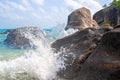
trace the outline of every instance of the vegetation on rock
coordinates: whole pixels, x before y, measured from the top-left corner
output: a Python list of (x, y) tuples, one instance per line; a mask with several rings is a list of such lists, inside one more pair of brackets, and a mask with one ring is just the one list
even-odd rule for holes
[(113, 0), (112, 4), (114, 8), (115, 7), (118, 11), (120, 16), (120, 0)]

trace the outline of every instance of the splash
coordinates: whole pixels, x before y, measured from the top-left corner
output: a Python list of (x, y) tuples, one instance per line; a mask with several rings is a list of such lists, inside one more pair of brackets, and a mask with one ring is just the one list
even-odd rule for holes
[(29, 31), (25, 32), (27, 31), (22, 31), (22, 32), (25, 36), (26, 37), (30, 40), (31, 44), (33, 44), (37, 47), (33, 50), (30, 50), (23, 53), (26, 54), (18, 58), (12, 60), (6, 61), (0, 61), (0, 80), (51, 80), (56, 78), (57, 76), (57, 71), (58, 71), (63, 68), (64, 68), (64, 62), (60, 57), (59, 59), (59, 54), (54, 53), (50, 47), (48, 46), (50, 45), (44, 44), (45, 38), (43, 35), (44, 34), (35, 33), (41, 37), (39, 38), (35, 36)]
[(59, 24), (50, 29), (46, 29), (48, 30), (45, 29), (47, 35), (47, 38), (50, 40), (47, 42), (52, 42), (56, 40), (64, 37), (74, 33), (78, 31), (79, 30), (70, 29), (66, 31), (65, 30), (65, 24)]

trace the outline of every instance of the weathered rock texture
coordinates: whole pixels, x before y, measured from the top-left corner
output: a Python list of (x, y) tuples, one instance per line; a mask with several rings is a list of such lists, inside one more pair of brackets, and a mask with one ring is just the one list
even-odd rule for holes
[[(103, 23), (109, 23), (111, 25), (117, 25), (119, 26), (114, 27), (114, 29), (110, 29), (110, 27), (98, 28), (87, 28), (90, 27), (92, 25), (96, 25), (96, 23), (92, 20), (91, 19), (90, 12), (89, 10), (85, 8), (81, 8), (75, 11), (69, 15), (68, 19), (68, 23), (66, 29), (66, 30), (70, 28), (77, 29), (81, 30), (69, 36), (65, 37), (61, 39), (56, 40), (52, 45), (56, 52), (61, 51), (63, 51), (60, 56), (63, 56), (65, 59), (65, 69), (59, 71), (57, 75), (67, 80), (120, 80), (120, 25), (117, 24), (119, 24), (120, 23), (118, 13), (116, 9), (111, 7), (108, 7), (108, 8), (101, 10), (94, 15), (94, 19), (96, 20), (99, 25), (103, 25)], [(109, 26), (108, 24), (106, 25)]]
[(58, 51), (60, 51), (61, 48), (65, 48), (70, 50), (70, 51), (79, 53), (83, 52), (87, 50), (92, 46), (96, 46), (96, 44), (98, 44), (101, 38), (104, 33), (111, 30), (112, 29), (106, 28), (102, 28), (98, 29), (94, 28), (86, 28), (86, 29), (79, 31), (71, 35), (65, 37), (61, 39), (56, 40), (52, 45), (52, 47), (56, 49)]
[(6, 40), (4, 42), (12, 47), (17, 48), (32, 48), (36, 46), (32, 43), (32, 38), (35, 38), (33, 39), (38, 38), (40, 39), (43, 38), (43, 34), (44, 35), (42, 31), (36, 27), (21, 27), (16, 29), (15, 29), (11, 31), (8, 35)]
[(120, 80), (120, 29), (117, 29), (110, 31), (104, 34), (102, 38), (100, 43), (90, 56), (83, 65), (79, 73), (77, 74), (79, 74), (75, 80), (83, 80), (81, 79), (88, 80)]
[[(53, 43), (52, 46), (54, 48), (58, 51), (62, 47), (66, 48), (66, 52), (63, 52), (61, 56), (66, 55), (68, 56), (63, 56), (66, 58), (65, 63), (66, 68), (65, 69), (58, 72), (58, 76), (59, 74), (61, 78), (62, 77), (68, 80), (120, 80), (120, 29), (119, 27), (112, 30), (111, 30), (108, 28), (102, 28), (98, 29), (92, 28), (85, 29), (81, 31), (79, 31), (73, 34), (62, 39), (60, 39)], [(69, 56), (69, 54), (67, 54), (71, 52), (74, 54)]]
[[(60, 71), (58, 74), (63, 77), (68, 78), (68, 80), (83, 80), (83, 76), (81, 79), (79, 74), (81, 74), (81, 76), (84, 71), (81, 72), (81, 68), (86, 60), (94, 51), (93, 51), (95, 47), (97, 47), (100, 43), (102, 37), (104, 33), (105, 33), (111, 30), (112, 29), (106, 28), (102, 28), (98, 29), (92, 28), (88, 28), (83, 30), (82, 30), (75, 33), (69, 36), (63, 38), (56, 41), (52, 44), (52, 47), (56, 49), (56, 51), (59, 51), (62, 47), (65, 51), (66, 49), (66, 52), (63, 52), (62, 55), (68, 55), (64, 57), (66, 58), (65, 63), (66, 69)], [(84, 79), (87, 80), (97, 80), (95, 79)], [(71, 52), (74, 54), (70, 55), (67, 53), (71, 53)], [(93, 78), (96, 76), (94, 75), (91, 77)], [(90, 64), (89, 62), (88, 66)], [(84, 75), (83, 75), (84, 77), (86, 76)], [(86, 71), (85, 73), (87, 73)]]
[(89, 28), (88, 27), (98, 26), (96, 22), (92, 20), (90, 11), (88, 11), (90, 10), (84, 7), (82, 8), (80, 8), (74, 11), (68, 16), (68, 20), (67, 25), (65, 29), (66, 30), (70, 28), (82, 30), (81, 29)]
[(93, 19), (101, 26), (103, 25), (103, 27), (105, 26), (103, 24), (111, 24), (109, 25), (114, 26), (120, 24), (120, 17), (117, 10), (114, 8), (110, 6), (110, 7), (103, 9), (97, 12), (93, 15)]

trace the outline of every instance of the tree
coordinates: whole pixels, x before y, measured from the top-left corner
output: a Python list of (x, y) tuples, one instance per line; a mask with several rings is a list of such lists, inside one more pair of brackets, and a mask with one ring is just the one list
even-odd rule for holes
[(120, 16), (120, 0), (113, 0), (112, 4), (114, 8), (115, 7), (118, 11)]
[(107, 5), (105, 4), (104, 3), (103, 8), (107, 8)]

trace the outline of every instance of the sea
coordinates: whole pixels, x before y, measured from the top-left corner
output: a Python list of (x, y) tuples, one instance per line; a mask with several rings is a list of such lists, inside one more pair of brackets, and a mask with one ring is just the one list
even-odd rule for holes
[[(62, 69), (65, 68), (64, 63), (64, 58), (59, 57), (59, 54), (62, 52), (55, 53), (51, 47), (50, 47), (53, 42), (58, 39), (62, 38), (71, 34), (77, 31), (73, 30), (67, 31), (65, 31), (63, 27), (60, 27), (65, 25), (59, 25), (59, 26), (51, 28), (47, 28), (42, 29), (45, 35), (45, 39), (42, 39), (40, 40), (36, 38), (33, 38), (32, 35), (28, 34), (27, 35), (27, 36), (32, 42), (34, 44), (38, 47), (37, 48), (33, 50), (34, 49), (18, 49), (11, 47), (8, 45), (4, 43), (4, 41), (7, 37), (8, 34), (0, 34), (0, 80), (64, 80), (57, 77), (57, 72)], [(9, 29), (0, 29), (0, 33), (4, 32)], [(42, 43), (45, 42), (45, 44)], [(46, 41), (43, 41), (44, 40)]]

